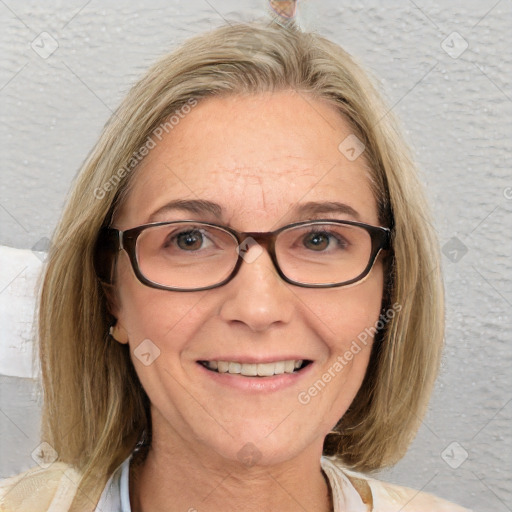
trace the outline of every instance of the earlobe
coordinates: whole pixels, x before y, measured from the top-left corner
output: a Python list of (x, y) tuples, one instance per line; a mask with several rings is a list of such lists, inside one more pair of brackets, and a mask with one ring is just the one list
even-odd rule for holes
[(115, 324), (110, 327), (109, 332), (110, 335), (113, 339), (119, 343), (123, 344), (127, 344), (129, 340), (127, 331), (126, 330), (120, 323), (118, 320)]
[(108, 312), (113, 318), (113, 322), (109, 329), (109, 335), (116, 341), (122, 344), (128, 344), (128, 334), (126, 330), (117, 319), (118, 311), (118, 297), (116, 292), (116, 288), (112, 285), (102, 283), (102, 285), (106, 299), (106, 305)]

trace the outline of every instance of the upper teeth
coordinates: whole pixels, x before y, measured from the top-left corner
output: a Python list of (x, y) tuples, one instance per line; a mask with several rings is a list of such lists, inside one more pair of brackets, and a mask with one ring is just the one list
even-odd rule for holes
[(209, 369), (216, 370), (220, 373), (240, 374), (246, 376), (268, 376), (279, 375), (285, 373), (293, 373), (294, 370), (300, 368), (303, 363), (303, 360), (289, 360), (270, 363), (245, 363), (222, 361), (207, 361), (206, 365)]

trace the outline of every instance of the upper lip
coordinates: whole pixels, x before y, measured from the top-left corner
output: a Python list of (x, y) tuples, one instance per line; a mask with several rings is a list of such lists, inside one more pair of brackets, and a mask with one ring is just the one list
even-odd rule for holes
[(251, 356), (218, 356), (207, 358), (201, 359), (198, 361), (218, 361), (237, 362), (243, 364), (254, 364), (277, 363), (277, 362), (294, 360), (295, 361), (301, 360), (306, 361), (310, 361), (311, 359), (302, 356), (292, 355), (285, 355), (283, 356), (253, 357)]

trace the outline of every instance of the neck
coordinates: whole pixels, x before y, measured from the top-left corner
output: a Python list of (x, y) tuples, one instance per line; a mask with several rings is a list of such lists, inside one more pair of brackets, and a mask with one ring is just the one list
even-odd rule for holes
[(130, 473), (130, 499), (132, 512), (184, 512), (219, 512), (227, 510), (243, 510), (249, 512), (271, 512), (277, 510), (284, 512), (295, 512), (300, 509), (328, 512), (333, 510), (329, 483), (321, 470), (319, 454), (316, 458), (309, 453), (302, 454), (292, 460), (271, 466), (246, 466), (236, 461), (227, 460), (223, 458), (199, 457), (195, 454), (166, 445), (166, 449), (162, 448), (156, 443), (149, 450), (145, 459), (139, 463), (136, 458), (132, 461)]

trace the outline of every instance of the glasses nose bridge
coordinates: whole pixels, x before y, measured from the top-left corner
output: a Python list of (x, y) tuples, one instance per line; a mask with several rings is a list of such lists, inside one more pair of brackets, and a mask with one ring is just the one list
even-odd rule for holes
[[(241, 267), (243, 262), (251, 262), (252, 260), (247, 260), (243, 253), (254, 244), (250, 242), (244, 242), (248, 239), (252, 239), (266, 251), (273, 267), (277, 274), (284, 278), (284, 276), (277, 260), (275, 249), (275, 241), (280, 231), (274, 232), (238, 232), (237, 235), (239, 243), (238, 256), (238, 263), (236, 267), (235, 274), (237, 274)], [(240, 250), (242, 245), (247, 243), (244, 251)]]
[(275, 261), (275, 242), (277, 235), (275, 232), (241, 232), (243, 233), (238, 233), (240, 242), (239, 241), (239, 245), (243, 244), (248, 238), (252, 238), (254, 241), (265, 249), (273, 261)]

